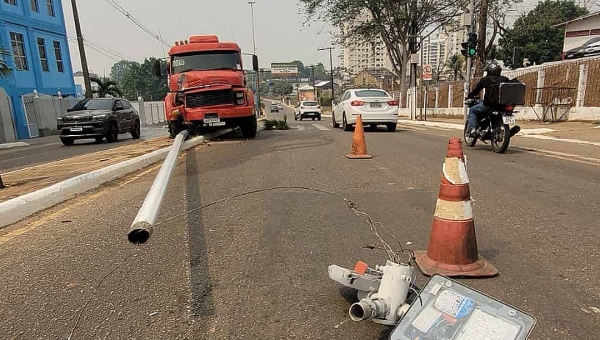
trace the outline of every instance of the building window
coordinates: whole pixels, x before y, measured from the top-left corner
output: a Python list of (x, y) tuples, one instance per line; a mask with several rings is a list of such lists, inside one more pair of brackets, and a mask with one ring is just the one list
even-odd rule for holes
[(5, 3), (12, 5), (17, 6), (16, 0), (4, 0)]
[(28, 67), (23, 40), (23, 35), (18, 33), (11, 32), (10, 35), (11, 42), (15, 63), (17, 70), (28, 70)]
[(568, 38), (577, 37), (588, 36), (590, 35), (590, 31), (588, 30), (580, 30), (578, 31), (568, 31), (565, 36)]
[(37, 41), (40, 58), (42, 69), (43, 71), (48, 72), (49, 72), (49, 66), (45, 45), (45, 40), (41, 38), (38, 38)]
[(54, 49), (57, 66), (58, 71), (62, 73), (64, 72), (64, 66), (62, 58), (61, 50), (61, 46), (59, 41), (54, 41)]
[(53, 0), (46, 0), (48, 15), (54, 17), (55, 15), (54, 7), (53, 2)]
[(31, 10), (35, 12), (39, 12), (39, 9), (38, 0), (30, 0), (30, 2)]

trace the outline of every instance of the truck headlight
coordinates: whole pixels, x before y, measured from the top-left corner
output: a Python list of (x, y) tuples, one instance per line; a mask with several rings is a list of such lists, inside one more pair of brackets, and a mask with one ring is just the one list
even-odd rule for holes
[(242, 91), (238, 92), (235, 92), (235, 101), (236, 105), (241, 105), (245, 104), (245, 97), (244, 92), (240, 92)]

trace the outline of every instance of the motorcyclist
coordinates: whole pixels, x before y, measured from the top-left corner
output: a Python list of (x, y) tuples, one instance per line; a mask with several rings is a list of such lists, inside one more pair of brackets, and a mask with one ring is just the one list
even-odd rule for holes
[(482, 118), (497, 104), (499, 87), (500, 83), (509, 82), (510, 79), (501, 75), (502, 69), (497, 63), (490, 63), (485, 70), (486, 74), (479, 82), (473, 90), (468, 94), (467, 99), (473, 99), (478, 96), (481, 91), (485, 89), (485, 93), (484, 100), (470, 108), (468, 120), (470, 128), (470, 132), (472, 136), (475, 135), (479, 125), (479, 120)]

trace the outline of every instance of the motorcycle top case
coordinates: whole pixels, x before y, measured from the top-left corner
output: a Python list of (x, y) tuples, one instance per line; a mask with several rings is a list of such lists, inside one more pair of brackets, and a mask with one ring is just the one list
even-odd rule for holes
[(526, 88), (525, 84), (517, 81), (513, 82), (506, 82), (500, 83), (499, 88), (499, 104), (504, 105), (525, 105), (525, 96)]

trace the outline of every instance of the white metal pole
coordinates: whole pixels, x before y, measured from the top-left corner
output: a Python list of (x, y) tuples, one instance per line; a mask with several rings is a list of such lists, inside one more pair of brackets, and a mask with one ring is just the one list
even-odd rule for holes
[(183, 142), (189, 135), (189, 131), (185, 130), (177, 135), (163, 164), (160, 169), (158, 174), (153, 183), (144, 202), (132, 224), (128, 237), (129, 241), (136, 244), (142, 244), (146, 242), (152, 234), (152, 230), (165, 197), (168, 185), (172, 176)]

